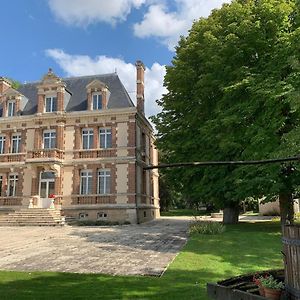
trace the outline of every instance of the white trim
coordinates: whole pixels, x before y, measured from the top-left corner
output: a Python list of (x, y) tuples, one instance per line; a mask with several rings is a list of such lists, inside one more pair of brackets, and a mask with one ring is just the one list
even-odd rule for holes
[[(10, 197), (15, 197), (16, 195), (17, 184), (19, 179), (18, 177), (18, 173), (10, 173), (8, 174), (7, 183), (7, 196)], [(10, 196), (10, 181), (13, 181), (13, 188), (12, 193)], [(12, 176), (14, 178), (9, 178)]]
[[(83, 169), (85, 170), (80, 170), (80, 187), (79, 194), (82, 196), (86, 195), (90, 195), (92, 192), (91, 190), (91, 193), (88, 193), (89, 180), (93, 180), (93, 174), (92, 170), (88, 169)], [(84, 193), (82, 193), (82, 179), (85, 178), (86, 180), (86, 185)], [(86, 175), (83, 175), (83, 173), (86, 173)]]
[[(84, 150), (93, 149), (94, 136), (94, 132), (93, 128), (82, 128), (81, 132), (82, 144), (82, 149)], [(88, 137), (87, 138), (87, 148), (85, 148), (83, 147), (84, 143), (84, 136)], [(92, 138), (92, 144), (91, 141), (91, 136)], [(83, 132), (86, 131), (86, 133)]]
[[(99, 137), (99, 148), (104, 149), (111, 148), (112, 146), (112, 128), (110, 127), (101, 127), (103, 128), (99, 128), (99, 133), (98, 131)], [(110, 134), (110, 139), (111, 147), (108, 147), (108, 137)], [(101, 145), (101, 136), (104, 136), (104, 145)], [(103, 132), (100, 131), (105, 131)]]
[[(11, 135), (11, 146), (10, 153), (20, 153), (21, 136), (21, 134), (19, 133), (15, 133)], [(16, 151), (13, 151), (13, 147), (15, 141), (16, 143)]]
[[(56, 112), (57, 110), (57, 96), (50, 96), (46, 95), (44, 101), (44, 113), (49, 113)], [(45, 110), (47, 109), (47, 100), (50, 99), (50, 111)], [(56, 106), (56, 110), (53, 109), (55, 108), (54, 106), (54, 102), (56, 101), (55, 105)], [(55, 101), (54, 100), (55, 98)]]
[(16, 110), (15, 112), (16, 108), (16, 101), (14, 100), (9, 100), (7, 103), (7, 117), (11, 117), (15, 116)]
[(1, 145), (0, 150), (0, 154), (4, 154), (5, 148), (6, 136), (4, 135), (0, 135), (0, 138), (2, 141), (0, 144)]
[[(97, 172), (97, 194), (102, 195), (107, 195), (111, 194), (111, 170), (109, 169), (98, 169)], [(104, 181), (103, 185), (104, 189), (103, 193), (102, 194), (100, 190), (101, 182), (101, 177)], [(107, 191), (107, 180), (109, 180), (109, 191)], [(105, 174), (100, 174), (102, 172)]]
[[(53, 129), (51, 130), (44, 130), (43, 133), (43, 142), (42, 140), (43, 146), (42, 144), (44, 150), (45, 149), (55, 149), (56, 147), (56, 142), (57, 144), (56, 138), (57, 140), (56, 131), (57, 130)], [(49, 146), (51, 147), (45, 148), (45, 139), (47, 139), (49, 140)], [(45, 134), (50, 134), (48, 135), (50, 136), (45, 138)], [(50, 135), (53, 133), (56, 135), (54, 137)], [(54, 141), (54, 145), (52, 148), (53, 139)]]

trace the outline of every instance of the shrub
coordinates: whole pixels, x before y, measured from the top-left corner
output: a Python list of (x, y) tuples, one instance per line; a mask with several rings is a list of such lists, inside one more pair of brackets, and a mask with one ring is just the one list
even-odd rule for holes
[(123, 222), (119, 222), (105, 221), (99, 220), (95, 221), (91, 220), (80, 220), (76, 221), (75, 221), (74, 225), (81, 226), (108, 226), (123, 225), (127, 225), (131, 223), (127, 221)]
[(276, 210), (271, 210), (273, 211), (270, 211), (263, 213), (263, 216), (280, 216), (280, 212)]
[(190, 226), (189, 230), (189, 234), (194, 234), (194, 233), (211, 235), (220, 234), (224, 232), (225, 228), (226, 227), (222, 224), (218, 222), (206, 221), (194, 221)]
[(267, 288), (274, 289), (283, 289), (284, 287), (284, 283), (275, 279), (271, 274), (270, 276), (264, 277), (260, 277), (259, 280), (262, 286)]

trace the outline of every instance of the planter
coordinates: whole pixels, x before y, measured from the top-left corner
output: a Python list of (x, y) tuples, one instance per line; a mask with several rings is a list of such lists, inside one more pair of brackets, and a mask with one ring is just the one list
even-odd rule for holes
[(281, 295), (282, 291), (282, 290), (275, 289), (271, 289), (266, 287), (264, 287), (264, 291), (265, 295), (266, 298), (272, 300), (280, 300)]
[(265, 297), (265, 291), (264, 287), (260, 284), (261, 285), (258, 285), (259, 290), (259, 294), (264, 297)]

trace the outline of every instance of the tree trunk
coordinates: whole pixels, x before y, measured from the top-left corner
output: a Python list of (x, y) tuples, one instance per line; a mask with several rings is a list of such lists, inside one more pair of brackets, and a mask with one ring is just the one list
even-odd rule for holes
[(238, 205), (234, 207), (230, 207), (224, 208), (223, 213), (223, 224), (236, 224), (238, 223), (239, 213), (239, 207)]
[(294, 220), (294, 205), (292, 195), (291, 193), (280, 193), (279, 196), (280, 209), (281, 225), (292, 224), (293, 224)]

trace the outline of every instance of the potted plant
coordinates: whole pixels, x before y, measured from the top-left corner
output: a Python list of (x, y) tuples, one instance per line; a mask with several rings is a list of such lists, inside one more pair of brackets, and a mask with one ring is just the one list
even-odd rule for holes
[(256, 273), (253, 277), (253, 282), (258, 286), (259, 290), (259, 294), (264, 297), (265, 295), (264, 288), (261, 283), (261, 282), (260, 278), (262, 277), (257, 274)]
[(264, 290), (265, 296), (267, 299), (274, 300), (280, 300), (282, 289), (284, 289), (284, 283), (277, 280), (271, 275), (270, 275), (266, 277), (259, 277), (259, 280)]

